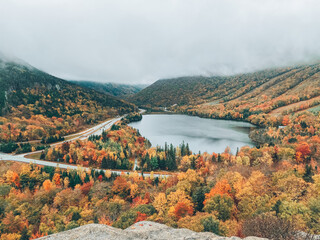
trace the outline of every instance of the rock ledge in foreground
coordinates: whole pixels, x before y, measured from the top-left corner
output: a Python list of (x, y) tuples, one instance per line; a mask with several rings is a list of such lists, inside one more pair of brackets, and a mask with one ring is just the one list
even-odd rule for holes
[[(116, 240), (166, 240), (168, 239), (177, 240), (241, 240), (237, 237), (232, 237), (228, 238), (219, 236), (215, 234), (207, 232), (202, 232), (200, 233), (192, 231), (188, 229), (177, 229), (169, 227), (163, 224), (147, 221), (142, 221), (135, 224), (124, 230), (123, 230), (105, 225), (97, 224), (90, 224), (86, 225), (70, 230), (55, 234), (40, 238), (38, 239), (45, 240), (89, 240), (93, 239), (98, 240), (105, 240), (109, 239)], [(263, 240), (263, 238), (253, 237), (248, 237), (244, 240)]]

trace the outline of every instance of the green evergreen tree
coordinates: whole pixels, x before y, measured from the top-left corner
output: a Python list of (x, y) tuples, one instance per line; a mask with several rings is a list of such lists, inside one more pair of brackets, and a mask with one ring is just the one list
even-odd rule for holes
[(220, 153), (218, 155), (218, 162), (222, 162), (222, 159)]
[(152, 157), (150, 161), (151, 169), (151, 170), (155, 170), (159, 168), (158, 158), (155, 156), (156, 157)]
[(103, 169), (107, 169), (108, 167), (108, 163), (106, 158), (104, 156), (101, 163), (101, 168)]
[(219, 235), (222, 235), (222, 232), (220, 230), (220, 224), (218, 220), (212, 218), (214, 217), (211, 216), (209, 217), (207, 217), (200, 220), (201, 225), (204, 227), (204, 231), (207, 232), (212, 232)]
[(191, 154), (188, 143), (186, 145), (186, 154), (189, 155)]
[(202, 187), (197, 187), (192, 194), (192, 199), (195, 205), (195, 210), (198, 211), (202, 211), (202, 210), (204, 206), (203, 201), (204, 203), (205, 197), (205, 193), (209, 192), (208, 189), (206, 189)]
[(88, 174), (87, 173), (84, 179), (85, 184), (86, 183), (90, 182), (90, 178)]
[(280, 207), (282, 203), (281, 200), (278, 200), (272, 208), (273, 211), (275, 211), (277, 216), (279, 215), (280, 211)]
[(312, 170), (312, 166), (307, 164), (306, 164), (305, 168), (305, 172), (303, 176), (303, 179), (307, 182), (313, 182), (313, 178), (312, 177), (314, 174)]
[(30, 238), (30, 234), (29, 236), (28, 229), (25, 227), (24, 227), (21, 233), (21, 235), (20, 240), (29, 240)]

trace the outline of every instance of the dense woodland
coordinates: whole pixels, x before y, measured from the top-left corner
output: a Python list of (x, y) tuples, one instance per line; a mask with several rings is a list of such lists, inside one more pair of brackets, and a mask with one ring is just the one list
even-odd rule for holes
[(113, 126), (111, 131), (103, 132), (101, 136), (90, 136), (88, 141), (77, 141), (70, 143), (66, 142), (61, 145), (48, 149), (41, 154), (41, 158), (46, 160), (76, 164), (87, 167), (119, 169), (132, 169), (135, 159), (142, 154), (142, 153), (150, 144), (146, 139), (140, 136), (136, 130), (126, 126)]
[(275, 163), (285, 160), (295, 164), (316, 164), (320, 157), (320, 117), (308, 112), (302, 112), (291, 118), (285, 116), (282, 121), (285, 127), (280, 127), (257, 128), (250, 133), (251, 137), (257, 144), (256, 148), (243, 147), (237, 151), (236, 155), (232, 155), (228, 146), (224, 153), (213, 153), (193, 154), (189, 149), (188, 144), (183, 143), (179, 146), (175, 146), (165, 144), (165, 148), (159, 147), (150, 148), (150, 144), (148, 140), (141, 136), (137, 130), (128, 126), (123, 122), (113, 126), (110, 131), (104, 132), (99, 136), (90, 136), (88, 141), (76, 141), (69, 144), (67, 142), (44, 151), (42, 157), (47, 160), (79, 164), (83, 166), (93, 166), (98, 167), (104, 165), (101, 163), (112, 161), (119, 162), (119, 164), (107, 164), (110, 166), (121, 165), (120, 162), (128, 160), (132, 162), (137, 159), (141, 168), (146, 171), (157, 170), (168, 170), (170, 171), (179, 169), (185, 171), (190, 168), (194, 168), (204, 156), (209, 158), (214, 162), (228, 164), (237, 164), (249, 166), (257, 166), (261, 164), (270, 166)]
[[(68, 177), (67, 185), (71, 196), (79, 188), (79, 200), (64, 207), (65, 214), (69, 216), (63, 215), (59, 207), (55, 204), (57, 195), (52, 196), (51, 205), (46, 202), (50, 212), (55, 211), (64, 221), (61, 225), (52, 220), (50, 227), (45, 231), (35, 226), (27, 226), (30, 234), (46, 234), (67, 229), (91, 222), (97, 222), (125, 228), (138, 221), (146, 219), (160, 222), (176, 227), (185, 227), (197, 231), (209, 231), (228, 236), (235, 235), (239, 236), (254, 235), (266, 236), (262, 229), (256, 228), (256, 222), (261, 222), (262, 226), (276, 224), (282, 226), (288, 235), (286, 239), (291, 239), (296, 229), (319, 234), (320, 208), (320, 172), (318, 168), (320, 152), (320, 117), (307, 112), (302, 112), (292, 117), (284, 118), (285, 128), (272, 127), (258, 129), (252, 135), (261, 136), (269, 141), (255, 148), (243, 147), (233, 156), (228, 148), (222, 153), (209, 153), (195, 154), (190, 151), (188, 145), (184, 143), (177, 147), (167, 145), (163, 148), (150, 148), (149, 141), (123, 122), (113, 126), (110, 130), (99, 136), (91, 136), (88, 141), (77, 141), (70, 144), (66, 143), (46, 151), (42, 157), (48, 160), (74, 163), (84, 166), (92, 166), (104, 169), (132, 169), (135, 159), (138, 159), (139, 170), (143, 172), (158, 172), (169, 175), (169, 178), (140, 177), (134, 172), (129, 176), (111, 177), (111, 171), (92, 173), (71, 173)], [(53, 183), (55, 173), (51, 173), (50, 184), (57, 194), (65, 189), (63, 176), (58, 187)], [(22, 183), (11, 183), (4, 177), (4, 183), (21, 192), (30, 191), (20, 187)], [(90, 181), (90, 186), (87, 194), (81, 193), (81, 189)], [(99, 187), (100, 198), (94, 199), (91, 194)], [(43, 183), (34, 188), (45, 192)], [(90, 217), (81, 212), (87, 210), (94, 214)], [(64, 174), (60, 170), (50, 170), (59, 173), (59, 180)], [(103, 210), (94, 204), (102, 204), (101, 200), (105, 204)], [(113, 206), (114, 201), (120, 201), (117, 210)], [(103, 218), (98, 214), (97, 209), (103, 212)], [(17, 179), (21, 179), (17, 170)], [(77, 214), (77, 218), (73, 218), (73, 214)], [(3, 199), (10, 199), (9, 195)]]
[[(69, 85), (47, 83), (36, 84), (31, 87), (19, 87), (22, 82), (10, 90), (5, 90), (3, 110), (4, 116), (0, 118), (0, 137), (5, 144), (0, 146), (18, 153), (43, 149), (40, 157), (45, 160), (80, 165), (78, 170), (74, 171), (9, 162), (0, 162), (0, 239), (31, 239), (80, 226), (89, 223), (102, 223), (125, 229), (136, 222), (146, 219), (163, 223), (175, 227), (183, 227), (198, 231), (210, 231), (221, 235), (242, 237), (252, 235), (276, 239), (296, 239), (296, 230), (320, 234), (320, 164), (319, 64), (292, 68), (286, 68), (228, 77), (206, 78), (181, 78), (174, 80), (162, 80), (136, 94), (132, 99), (135, 103), (149, 107), (168, 107), (171, 111), (211, 118), (241, 120), (250, 122), (260, 127), (251, 131), (250, 136), (257, 147), (242, 147), (233, 155), (228, 147), (221, 153), (193, 153), (186, 142), (177, 147), (167, 143), (162, 147), (151, 147), (150, 142), (127, 124), (142, 119), (140, 114), (129, 114), (102, 134), (90, 136), (88, 140), (68, 142), (49, 148), (47, 144), (64, 136), (108, 117), (136, 110), (134, 105), (118, 100), (112, 103), (97, 92)], [(34, 146), (29, 143), (16, 143), (27, 140), (42, 139), (42, 143)], [(111, 173), (111, 168), (132, 172), (118, 176)], [(14, 71), (28, 75), (29, 67), (14, 68)], [(84, 171), (80, 166), (103, 169)], [(141, 176), (133, 170), (136, 163)], [(151, 173), (149, 177), (143, 177), (146, 172)], [(155, 173), (163, 176), (155, 178)]]
[(245, 74), (238, 75), (231, 77), (185, 77), (174, 79), (160, 80), (131, 97), (130, 100), (139, 106), (150, 108), (155, 107), (172, 107), (172, 110), (206, 117), (241, 120), (248, 120), (260, 124), (258, 120), (255, 121), (248, 118), (262, 117), (264, 113), (272, 116), (276, 116), (282, 113), (288, 114), (306, 109), (310, 109), (320, 105), (320, 64), (311, 65), (292, 68), (275, 69)]
[[(79, 150), (93, 152), (93, 155), (79, 153), (93, 160), (96, 152), (92, 150), (101, 148), (96, 144), (105, 143), (104, 137), (108, 137), (107, 142), (122, 145), (129, 137), (141, 138), (140, 142), (134, 142), (135, 153), (142, 156), (140, 165), (148, 169), (148, 158), (151, 162), (163, 159), (172, 164), (165, 167), (171, 174), (166, 178), (153, 177), (152, 171), (150, 177), (141, 177), (136, 173), (118, 176), (112, 175), (110, 171), (68, 171), (46, 167), (6, 162), (1, 162), (0, 185), (0, 223), (1, 239), (25, 239), (34, 238), (69, 229), (88, 223), (97, 223), (106, 224), (125, 229), (135, 222), (148, 219), (176, 227), (183, 227), (198, 231), (210, 231), (221, 235), (234, 236), (254, 235), (268, 237), (264, 231), (267, 225), (270, 234), (273, 226), (281, 226), (277, 236), (283, 235), (287, 239), (293, 239), (296, 229), (319, 234), (320, 208), (320, 174), (316, 160), (319, 153), (319, 138), (303, 120), (303, 115), (291, 120), (291, 124), (301, 125), (299, 131), (291, 131), (292, 137), (279, 146), (268, 145), (258, 148), (243, 147), (236, 155), (231, 155), (228, 150), (221, 154), (193, 154), (184, 143), (178, 148), (153, 149), (146, 147), (146, 140), (138, 136), (135, 130), (124, 125), (98, 137), (94, 136), (83, 146), (78, 145), (72, 146), (63, 145), (65, 151), (71, 154)], [(288, 140), (295, 137), (297, 141)], [(157, 164), (150, 163), (151, 168)], [(318, 126), (314, 131), (319, 133)], [(175, 169), (181, 172), (175, 173)]]
[(54, 136), (57, 138), (70, 134), (85, 128), (90, 125), (96, 124), (100, 121), (135, 110), (135, 106), (124, 101), (117, 99), (112, 96), (103, 94), (96, 91), (78, 86), (40, 71), (28, 65), (9, 62), (4, 62), (0, 60), (0, 140), (7, 142), (12, 141), (19, 142), (31, 140), (42, 140)]

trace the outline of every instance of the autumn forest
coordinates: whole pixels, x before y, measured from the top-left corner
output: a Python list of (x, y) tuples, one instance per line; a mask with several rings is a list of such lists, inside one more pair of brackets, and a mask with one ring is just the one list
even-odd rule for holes
[[(124, 229), (139, 221), (148, 220), (165, 224), (177, 228), (187, 228), (197, 232), (212, 232), (222, 236), (256, 236), (274, 239), (296, 239), (296, 233), (301, 230), (307, 234), (320, 234), (320, 64), (272, 69), (227, 77), (190, 77), (161, 80), (136, 93), (120, 98), (54, 77), (28, 65), (2, 61), (0, 72), (0, 112), (0, 150), (3, 154), (41, 160), (43, 164), (24, 163), (17, 161), (0, 161), (0, 239), (33, 239), (92, 223), (104, 224)], [(155, 146), (137, 130), (128, 124), (142, 119), (145, 114), (151, 114), (165, 112), (191, 115), (207, 118), (250, 122), (256, 127), (251, 130), (249, 135), (255, 147), (243, 146), (234, 154), (226, 144), (224, 152), (193, 152), (186, 141), (175, 147), (169, 140), (161, 146)], [(87, 129), (118, 117), (119, 119), (101, 130), (83, 138), (74, 138)], [(59, 167), (59, 164), (68, 164), (70, 168)], [(49, 162), (57, 166), (44, 166)], [(143, 115), (139, 108), (147, 110)]]

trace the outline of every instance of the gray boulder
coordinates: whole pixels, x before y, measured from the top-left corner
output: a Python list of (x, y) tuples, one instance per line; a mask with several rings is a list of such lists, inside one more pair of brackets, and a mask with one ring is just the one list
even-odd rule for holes
[[(115, 240), (183, 240), (241, 240), (237, 237), (232, 237), (228, 238), (219, 236), (213, 233), (205, 232), (195, 232), (188, 229), (180, 228), (182, 229), (177, 229), (169, 227), (163, 224), (158, 223), (149, 221), (142, 221), (135, 224), (124, 230), (123, 230), (105, 225), (97, 224), (90, 224), (79, 227), (74, 229), (51, 235), (40, 238), (38, 239), (45, 240), (106, 240), (110, 239)], [(253, 237), (248, 237), (244, 240), (263, 240), (263, 238)]]

